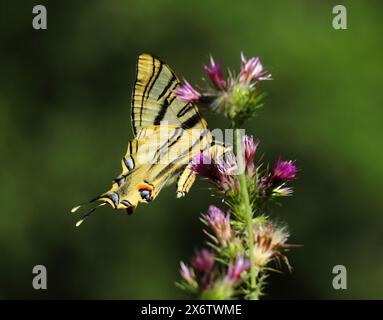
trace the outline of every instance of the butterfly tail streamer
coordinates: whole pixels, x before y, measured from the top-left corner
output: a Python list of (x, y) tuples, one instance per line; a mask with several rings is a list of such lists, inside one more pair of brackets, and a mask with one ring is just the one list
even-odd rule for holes
[[(106, 203), (104, 200), (103, 202), (97, 205), (84, 214), (80, 220), (74, 225), (77, 227), (79, 227), (87, 217), (88, 217), (98, 208), (105, 205)], [(100, 200), (101, 196), (99, 196), (87, 202), (81, 204), (75, 207), (70, 210), (70, 213), (75, 213), (81, 208), (86, 205), (90, 204), (96, 201)]]

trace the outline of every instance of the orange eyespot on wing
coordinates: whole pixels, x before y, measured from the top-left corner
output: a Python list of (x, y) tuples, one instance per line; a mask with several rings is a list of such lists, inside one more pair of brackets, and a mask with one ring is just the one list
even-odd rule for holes
[(136, 186), (137, 190), (146, 190), (153, 191), (154, 189), (154, 187), (152, 185), (148, 184), (144, 183), (146, 184), (140, 184)]
[(147, 202), (153, 201), (152, 200), (154, 196), (154, 187), (150, 184), (146, 182), (145, 183), (137, 185), (137, 189), (139, 192), (142, 200), (143, 200)]

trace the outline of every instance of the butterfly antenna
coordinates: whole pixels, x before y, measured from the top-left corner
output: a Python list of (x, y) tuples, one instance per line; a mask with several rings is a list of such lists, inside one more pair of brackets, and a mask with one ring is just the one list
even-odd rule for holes
[(93, 208), (88, 212), (84, 215), (83, 216), (76, 224), (75, 226), (78, 227), (82, 224), (84, 220), (92, 214), (95, 210), (101, 206), (105, 205), (106, 203), (104, 202), (100, 204)]

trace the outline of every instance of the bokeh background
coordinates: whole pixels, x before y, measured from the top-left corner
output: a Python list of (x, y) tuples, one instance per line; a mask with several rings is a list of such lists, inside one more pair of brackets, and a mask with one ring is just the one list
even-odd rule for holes
[[(195, 1), (183, 2), (176, 0), (148, 1), (41, 1), (1, 1), (0, 8), (0, 191), (0, 298), (182, 299), (187, 297), (175, 287), (180, 260), (187, 260), (204, 239), (198, 216), (217, 200), (210, 198), (206, 182), (198, 182), (187, 197), (176, 200), (174, 186), (164, 190), (154, 203), (141, 207), (133, 216), (120, 215), (109, 208), (102, 208), (77, 230), (74, 225), (78, 217), (67, 213), (71, 207), (106, 190), (112, 178), (120, 172), (120, 160), (132, 135), (130, 120), (130, 96), (134, 78), (136, 57), (141, 52), (152, 52), (170, 64), (178, 74), (196, 84), (202, 74), (201, 67), (210, 54), (227, 67), (238, 68), (241, 50), (248, 56), (258, 55), (273, 74), (275, 80), (263, 84), (268, 95), (258, 117), (248, 122), (246, 129), (261, 140), (261, 154), (272, 163), (279, 157), (295, 159), (300, 168), (299, 179), (294, 183), (295, 196), (284, 201), (282, 207), (275, 207), (272, 214), (289, 223), (292, 242), (305, 245), (288, 253), (294, 273), (272, 274), (265, 299), (370, 299), (383, 298), (383, 242), (382, 189), (383, 167), (382, 128), (383, 6), (380, 1), (313, 1), (306, 0), (280, 1)], [(32, 7), (37, 4), (46, 5), (48, 12), (48, 31), (37, 31), (32, 28)], [(39, 263), (48, 268), (48, 291), (32, 290), (32, 267)], [(335, 4), (345, 4), (348, 10), (348, 30), (332, 29), (332, 9)], [(337, 291), (332, 288), (332, 267), (338, 264), (345, 265), (348, 271), (348, 289)], [(228, 128), (225, 120), (202, 110), (212, 127)]]

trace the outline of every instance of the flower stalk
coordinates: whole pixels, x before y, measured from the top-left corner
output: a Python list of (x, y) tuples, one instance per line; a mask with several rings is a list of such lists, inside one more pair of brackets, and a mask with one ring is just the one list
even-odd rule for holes
[(244, 158), (244, 151), (242, 148), (242, 139), (239, 128), (234, 128), (234, 136), (236, 155), (239, 173), (239, 180), (240, 192), (243, 205), (243, 211), (245, 214), (246, 219), (247, 235), (247, 241), (249, 250), (250, 270), (250, 287), (249, 293), (250, 299), (255, 300), (259, 299), (258, 295), (256, 291), (256, 281), (257, 273), (254, 256), (254, 250), (253, 227), (253, 210), (250, 201), (245, 173)]

